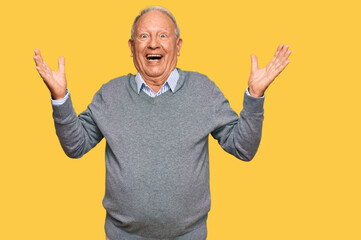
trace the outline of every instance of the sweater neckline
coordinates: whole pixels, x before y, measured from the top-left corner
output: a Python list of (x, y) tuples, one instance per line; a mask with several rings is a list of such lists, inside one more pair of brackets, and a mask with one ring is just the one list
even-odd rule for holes
[(129, 82), (130, 86), (135, 94), (139, 97), (148, 101), (151, 103), (155, 104), (175, 94), (183, 86), (185, 79), (185, 75), (183, 71), (181, 69), (177, 68), (179, 74), (179, 78), (175, 88), (173, 92), (169, 89), (167, 92), (163, 93), (158, 96), (154, 97), (151, 97), (141, 90), (139, 94), (138, 94), (137, 90), (137, 86), (135, 80), (135, 75), (131, 74), (130, 75)]

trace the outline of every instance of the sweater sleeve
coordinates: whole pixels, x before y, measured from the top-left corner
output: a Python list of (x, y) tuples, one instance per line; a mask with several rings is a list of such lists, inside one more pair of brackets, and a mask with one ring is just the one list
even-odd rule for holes
[(69, 158), (80, 158), (102, 140), (103, 136), (94, 118), (94, 111), (99, 111), (102, 107), (102, 98), (99, 90), (95, 95), (91, 103), (86, 110), (77, 116), (72, 104), (70, 95), (62, 105), (53, 105), (53, 117), (57, 136), (64, 151)]
[(213, 102), (215, 129), (210, 134), (216, 139), (217, 139), (221, 147), (227, 152), (242, 160), (247, 161), (252, 160), (256, 153), (260, 143), (262, 131), (262, 125), (264, 117), (263, 115), (264, 111), (263, 110), (264, 98), (255, 98), (245, 93), (244, 96), (243, 109), (240, 114), (240, 117), (231, 109), (229, 103), (217, 86), (215, 86), (212, 94)]

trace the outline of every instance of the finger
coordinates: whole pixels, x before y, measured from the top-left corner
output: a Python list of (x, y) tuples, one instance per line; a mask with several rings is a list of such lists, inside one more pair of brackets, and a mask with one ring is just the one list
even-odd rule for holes
[(65, 71), (65, 58), (63, 57), (59, 57), (58, 64), (58, 70), (60, 73), (64, 73)]
[(281, 50), (282, 52), (283, 47), (284, 46), (280, 45), (276, 52), (274, 57), (273, 57), (269, 63), (266, 68), (270, 71), (277, 67), (280, 63), (281, 65), (280, 52)]
[(36, 63), (36, 65), (41, 67), (46, 68), (47, 66), (44, 60), (41, 55), (40, 51), (37, 49), (34, 50), (35, 54), (34, 59)]
[(42, 60), (38, 57), (40, 56), (34, 56), (34, 58), (36, 65), (36, 69), (40, 70), (44, 71), (42, 72), (50, 71), (50, 69), (46, 63)]
[(279, 60), (277, 58), (271, 65), (271, 62), (268, 66), (267, 64), (267, 71), (271, 73), (277, 69), (281, 64)]
[(45, 72), (42, 70), (43, 69), (37, 66), (36, 68), (37, 70), (41, 76), (41, 77), (45, 76)]
[(281, 43), (278, 47), (274, 56), (276, 59), (279, 55), (279, 54), (283, 48), (284, 45), (282, 44)]
[(276, 75), (277, 76), (281, 73), (290, 62), (290, 60), (285, 61), (283, 64), (280, 65), (275, 69)]
[(290, 55), (292, 52), (292, 50), (288, 50), (285, 55), (285, 59), (287, 59)]
[(288, 60), (284, 62), (280, 67), (281, 71), (283, 71), (283, 70), (290, 62), (290, 60)]
[(280, 52), (279, 55), (281, 58), (285, 58), (284, 57), (288, 50), (289, 46), (290, 45), (285, 45)]
[(41, 56), (40, 50), (38, 49), (34, 49), (35, 55), (40, 56)]
[(37, 66), (42, 68), (46, 68), (46, 65), (44, 61), (37, 56), (32, 57), (34, 58), (36, 65)]
[(40, 50), (36, 49), (33, 51), (35, 52), (35, 56), (33, 57), (36, 57), (39, 61), (43, 61), (42, 54), (41, 56)]
[(287, 60), (292, 52), (292, 50), (287, 50), (282, 57), (281, 59), (280, 57), (280, 62), (283, 63)]
[(277, 49), (275, 53), (273, 58), (271, 60), (267, 66), (267, 69), (273, 69), (277, 64), (278, 66), (278, 64), (280, 60), (280, 53), (282, 52), (284, 45), (282, 44), (280, 44)]
[(33, 56), (33, 58), (35, 62), (36, 66), (39, 66), (39, 60), (37, 56)]
[(255, 55), (251, 55), (251, 71), (253, 72), (257, 70), (258, 70), (258, 61), (256, 56)]
[(46, 70), (51, 70), (49, 66), (47, 65), (40, 52), (38, 49), (35, 49), (36, 56), (33, 57), (36, 57), (37, 61), (37, 63), (38, 63), (40, 67), (44, 68)]
[(275, 55), (271, 60), (267, 66), (267, 69), (271, 69), (273, 66), (278, 65), (276, 64), (280, 61), (279, 60)]
[(288, 58), (292, 51), (287, 49), (289, 48), (289, 45), (280, 44), (278, 47), (274, 56), (266, 67), (267, 72), (269, 72), (273, 77), (274, 73), (276, 77), (279, 73), (280, 70), (281, 72), (284, 68), (289, 62), (287, 62), (287, 58)]
[(47, 75), (46, 72), (41, 68), (37, 66), (36, 68), (38, 72), (44, 81), (46, 81), (47, 77), (46, 79)]
[(42, 61), (40, 57), (36, 55), (34, 56), (33, 57), (36, 64), (36, 66), (40, 66), (42, 63)]
[(35, 56), (34, 57), (34, 58), (36, 62), (37, 63), (36, 68), (40, 75), (43, 79), (45, 82), (49, 78), (51, 73), (51, 69), (44, 63), (46, 62), (40, 62), (39, 58)]
[(286, 49), (290, 46), (286, 45), (279, 49), (279, 51), (278, 56), (273, 58), (267, 67), (267, 68), (270, 72), (276, 69), (277, 69), (284, 64), (291, 52), (291, 50), (286, 51), (286, 54), (284, 54), (285, 50)]

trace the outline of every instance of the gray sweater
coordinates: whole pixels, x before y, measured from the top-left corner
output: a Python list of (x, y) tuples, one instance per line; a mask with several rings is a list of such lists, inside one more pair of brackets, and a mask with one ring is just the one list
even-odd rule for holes
[(111, 80), (101, 87), (86, 110), (77, 117), (70, 97), (61, 106), (53, 106), (53, 116), (58, 137), (65, 152), (69, 157), (79, 158), (95, 146), (104, 136), (106, 140), (105, 160), (106, 164), (106, 189), (103, 205), (107, 212), (105, 230), (111, 240), (130, 239), (172, 239), (197, 229), (206, 224), (207, 215), (210, 209), (209, 164), (208, 137), (210, 133), (219, 143), (224, 150), (242, 160), (249, 161), (254, 157), (260, 142), (263, 118), (263, 98), (254, 98), (245, 94), (243, 109), (239, 117), (230, 107), (228, 102), (217, 86), (204, 75), (178, 69), (180, 76), (174, 92), (168, 91), (157, 97), (151, 98), (142, 91), (138, 95), (134, 78), (131, 74)]

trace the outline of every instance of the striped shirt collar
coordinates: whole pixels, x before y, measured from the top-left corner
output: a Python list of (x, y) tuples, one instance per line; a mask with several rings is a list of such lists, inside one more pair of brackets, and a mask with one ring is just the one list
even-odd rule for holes
[[(171, 73), (167, 80), (163, 85), (162, 87), (167, 84), (168, 84), (172, 92), (174, 92), (174, 90), (177, 84), (179, 78), (179, 74), (176, 68), (171, 72)], [(139, 72), (138, 72), (135, 77), (135, 81), (137, 86), (137, 93), (139, 94), (144, 85), (148, 87), (149, 88), (148, 86), (143, 79)]]

